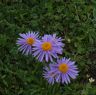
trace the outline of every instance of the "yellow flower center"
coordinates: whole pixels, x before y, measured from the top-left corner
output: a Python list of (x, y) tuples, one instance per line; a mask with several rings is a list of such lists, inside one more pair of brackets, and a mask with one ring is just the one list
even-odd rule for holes
[(61, 73), (66, 73), (68, 70), (68, 65), (64, 63), (63, 63), (59, 65), (59, 71), (63, 72)]
[(33, 38), (29, 37), (29, 39), (28, 37), (26, 41), (27, 43), (27, 44), (31, 45), (35, 42)]
[(41, 48), (45, 51), (47, 51), (52, 49), (52, 46), (50, 42), (44, 42), (41, 47), (43, 47)]

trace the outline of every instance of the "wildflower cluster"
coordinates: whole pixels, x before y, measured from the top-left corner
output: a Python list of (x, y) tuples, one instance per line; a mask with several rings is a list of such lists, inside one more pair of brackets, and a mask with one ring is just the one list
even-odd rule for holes
[[(65, 57), (60, 59), (59, 56), (59, 55), (63, 53), (63, 48), (65, 44), (62, 42), (62, 38), (61, 37), (57, 37), (56, 34), (50, 35), (46, 34), (42, 37), (40, 38), (38, 33), (32, 32), (27, 32), (29, 33), (21, 34), (20, 33), (20, 38), (18, 38), (17, 43), (18, 47), (19, 46), (18, 50), (22, 52), (23, 54), (28, 55), (32, 55), (37, 58), (40, 62), (50, 62), (49, 66), (45, 66), (44, 69), (43, 75), (50, 84), (54, 84), (55, 82), (60, 83), (66, 83), (66, 84), (70, 83), (70, 78), (74, 79), (76, 78), (78, 74), (78, 70), (77, 66), (76, 66), (74, 61), (72, 61), (69, 59), (65, 58)], [(54, 59), (58, 61), (56, 62), (54, 62)]]

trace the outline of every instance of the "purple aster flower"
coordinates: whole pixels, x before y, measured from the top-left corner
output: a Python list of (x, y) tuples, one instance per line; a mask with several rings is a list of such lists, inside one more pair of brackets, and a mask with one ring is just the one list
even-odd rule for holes
[[(44, 69), (45, 71), (43, 75), (44, 75), (44, 76), (48, 81), (48, 82), (53, 84), (54, 82), (54, 81), (58, 83), (63, 83), (61, 84), (66, 83), (66, 84), (70, 83), (70, 78), (75, 79), (77, 77), (78, 73), (78, 71), (77, 66), (76, 66), (74, 61), (71, 61), (71, 60), (64, 57), (65, 58), (63, 58), (59, 60), (57, 60), (57, 63), (49, 65), (49, 69), (48, 70)], [(51, 76), (50, 78), (50, 73), (51, 71), (54, 76)]]
[(33, 52), (34, 50), (33, 56), (38, 57), (36, 58), (40, 60), (38, 61), (44, 61), (44, 59), (47, 63), (49, 61), (53, 61), (53, 58), (58, 58), (58, 54), (62, 54), (63, 49), (61, 48), (65, 45), (62, 43), (62, 39), (55, 36), (57, 35), (54, 34), (52, 35), (44, 35), (41, 40), (40, 42), (40, 40), (35, 43), (34, 45)]
[(55, 80), (55, 73), (52, 69), (51, 71), (49, 67), (48, 69), (47, 65), (45, 68), (44, 66), (44, 71), (43, 75), (46, 79), (48, 82), (48, 83), (53, 84), (54, 84)]
[(20, 47), (18, 48), (21, 52), (22, 50), (22, 53), (26, 55), (31, 54), (32, 54), (32, 50), (33, 46), (32, 48), (33, 45), (36, 41), (38, 37), (38, 33), (32, 32), (29, 32), (27, 33), (20, 34), (22, 33), (18, 34), (20, 35), (20, 39), (19, 37), (16, 44)]

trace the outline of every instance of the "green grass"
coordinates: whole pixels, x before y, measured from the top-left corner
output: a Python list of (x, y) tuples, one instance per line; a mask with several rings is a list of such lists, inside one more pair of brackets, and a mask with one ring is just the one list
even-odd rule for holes
[[(0, 2), (0, 95), (96, 95), (96, 81), (92, 84), (90, 84), (87, 77), (85, 76), (88, 74), (96, 80), (96, 1), (94, 0), (3, 0), (1, 1)], [(36, 60), (31, 56), (25, 56), (23, 55), (17, 50), (16, 41), (19, 36), (18, 34), (27, 32), (30, 31), (39, 31), (40, 35), (56, 33), (58, 33), (56, 34), (64, 39), (65, 46), (62, 57), (65, 57), (63, 56), (69, 57), (73, 60), (75, 60), (80, 72), (78, 78), (75, 80), (70, 80), (72, 81), (70, 84), (66, 85), (54, 84), (53, 86), (48, 84), (47, 82), (42, 76), (43, 67), (45, 63), (41, 63)]]

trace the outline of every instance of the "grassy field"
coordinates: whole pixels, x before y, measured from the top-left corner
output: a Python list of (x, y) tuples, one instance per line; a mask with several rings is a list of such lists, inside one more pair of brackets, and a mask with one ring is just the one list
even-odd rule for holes
[[(96, 81), (92, 82), (91, 84), (89, 80), (91, 77), (96, 80), (96, 0), (0, 0), (0, 95), (96, 95)], [(76, 63), (79, 69), (79, 75), (76, 80), (71, 80), (71, 83), (67, 85), (65, 83), (64, 85), (58, 84), (51, 85), (42, 77), (43, 67), (44, 63), (40, 62), (32, 57), (33, 56), (28, 56), (22, 55), (22, 53), (18, 51), (18, 48), (16, 44), (16, 41), (19, 36), (19, 33), (25, 33), (29, 31), (39, 31), (40, 35), (48, 34), (57, 33), (58, 36), (63, 38), (64, 40), (65, 45), (62, 57), (67, 56), (65, 57), (69, 57), (73, 60), (77, 62)]]

